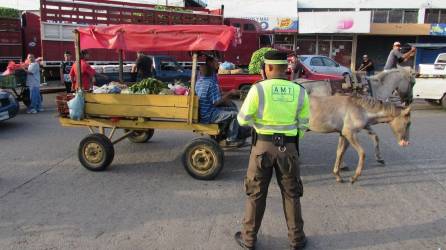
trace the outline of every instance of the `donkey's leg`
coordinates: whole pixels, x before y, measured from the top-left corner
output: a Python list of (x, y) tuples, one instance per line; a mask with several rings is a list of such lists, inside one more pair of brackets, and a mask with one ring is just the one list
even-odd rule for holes
[(358, 155), (358, 162), (356, 170), (354, 176), (351, 177), (351, 183), (354, 183), (358, 178), (361, 174), (363, 166), (364, 166), (365, 158), (365, 152), (361, 145), (359, 143), (356, 132), (351, 131), (351, 133), (345, 135), (347, 139), (355, 150), (357, 151)]
[(375, 147), (375, 157), (377, 162), (383, 164), (384, 166), (385, 162), (382, 158), (379, 145), (379, 139), (377, 135), (374, 130), (370, 127), (366, 127), (365, 130), (367, 130), (369, 136), (373, 142)]
[(335, 175), (337, 183), (338, 182), (343, 182), (342, 178), (340, 175), (340, 171), (341, 163), (343, 163), (343, 157), (346, 150), (349, 145), (349, 143), (343, 135), (340, 135), (337, 149), (337, 155), (333, 170), (333, 174)]

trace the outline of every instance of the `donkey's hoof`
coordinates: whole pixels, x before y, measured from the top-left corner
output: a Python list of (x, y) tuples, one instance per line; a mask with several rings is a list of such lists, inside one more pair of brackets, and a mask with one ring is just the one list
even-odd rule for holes
[(351, 181), (350, 179), (351, 184), (353, 184), (357, 181), (357, 177), (353, 177), (355, 176), (351, 177)]
[(343, 171), (349, 171), (350, 170), (348, 166), (344, 165), (340, 167), (340, 170)]
[(342, 183), (345, 181), (341, 178), (336, 178), (336, 182), (338, 183)]
[(381, 159), (382, 160), (377, 160), (377, 162), (383, 165), (385, 165), (385, 161)]

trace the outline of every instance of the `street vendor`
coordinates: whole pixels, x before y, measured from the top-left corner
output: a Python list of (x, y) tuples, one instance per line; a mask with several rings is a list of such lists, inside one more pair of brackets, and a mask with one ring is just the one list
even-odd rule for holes
[(404, 62), (408, 61), (410, 59), (415, 56), (416, 51), (416, 47), (413, 47), (407, 52), (403, 54), (401, 51), (401, 43), (397, 41), (393, 43), (393, 47), (388, 56), (386, 63), (384, 67), (384, 71), (387, 71), (392, 69), (396, 69), (398, 64)]
[[(89, 90), (92, 88), (95, 81), (95, 77), (96, 71), (90, 66), (88, 62), (89, 56), (88, 51), (84, 50), (83, 49), (80, 56), (81, 68), (82, 85), (83, 90)], [(74, 91), (78, 88), (77, 77), (77, 63), (75, 63), (71, 69), (69, 74), (72, 84), (72, 90)]]
[(144, 53), (140, 51), (138, 52), (137, 53), (137, 58), (135, 64), (132, 68), (132, 73), (136, 73), (137, 75), (137, 81), (140, 81), (147, 78), (152, 77), (152, 68), (153, 63), (152, 59), (148, 56), (144, 55)]

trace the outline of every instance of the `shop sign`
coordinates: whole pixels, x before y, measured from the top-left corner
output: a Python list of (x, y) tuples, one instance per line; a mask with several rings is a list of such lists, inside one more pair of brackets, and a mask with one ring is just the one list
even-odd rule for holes
[(314, 34), (319, 33), (370, 33), (370, 27), (371, 11), (352, 11), (350, 12), (299, 12), (299, 33), (310, 33)]
[(298, 10), (297, 0), (277, 0), (273, 1), (267, 0), (213, 0), (208, 2), (208, 8), (216, 7), (220, 7), (222, 3), (224, 6), (224, 14), (225, 18), (238, 18), (254, 20), (259, 23), (261, 28), (265, 31), (288, 32), (297, 32), (298, 22), (297, 10)]
[(260, 17), (242, 17), (248, 19), (253, 20), (259, 23), (262, 29), (262, 30), (266, 31), (287, 32), (297, 32), (298, 25), (298, 21), (296, 17), (295, 18), (289, 17), (273, 17), (264, 16)]
[(446, 36), (446, 24), (444, 23), (440, 24), (432, 24), (430, 30), (430, 35), (439, 36)]

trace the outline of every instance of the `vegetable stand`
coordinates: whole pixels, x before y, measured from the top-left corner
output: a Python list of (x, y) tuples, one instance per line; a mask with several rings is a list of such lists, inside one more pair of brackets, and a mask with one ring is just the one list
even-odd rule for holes
[[(90, 132), (79, 144), (78, 153), (79, 160), (83, 166), (92, 171), (103, 171), (112, 163), (115, 153), (113, 145), (127, 138), (132, 142), (141, 143), (150, 140), (156, 129), (168, 129), (189, 131), (210, 136), (197, 138), (187, 145), (182, 156), (182, 163), (189, 174), (194, 178), (206, 180), (214, 179), (222, 169), (224, 164), (223, 152), (215, 138), (221, 138), (221, 131), (218, 124), (199, 124), (198, 98), (195, 93), (196, 70), (193, 70), (190, 91), (188, 96), (172, 95), (120, 94), (102, 94), (84, 93), (85, 99), (85, 119), (77, 120), (59, 117), (60, 125), (70, 127), (87, 127)], [(217, 25), (114, 25), (116, 26), (79, 28), (75, 33), (75, 39), (77, 66), (79, 70), (80, 49), (91, 49), (102, 48), (118, 50), (121, 55), (122, 50), (143, 51), (192, 51), (193, 69), (197, 67), (198, 51), (225, 51), (231, 44), (234, 37), (235, 29), (229, 26)], [(124, 130), (124, 135), (114, 138), (117, 130)], [(81, 72), (77, 77), (77, 83), (81, 82)]]

